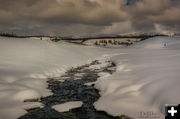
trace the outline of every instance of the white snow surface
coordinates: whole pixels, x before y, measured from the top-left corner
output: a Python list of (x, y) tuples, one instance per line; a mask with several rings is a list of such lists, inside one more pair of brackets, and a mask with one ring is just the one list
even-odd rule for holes
[[(155, 37), (157, 38), (152, 38), (142, 42), (140, 42), (130, 48), (125, 49), (121, 50), (124, 54), (114, 56), (110, 59), (115, 62), (117, 66), (117, 71), (112, 75), (107, 76), (99, 78), (96, 83), (96, 87), (101, 90), (100, 91), (102, 97), (94, 104), (96, 109), (106, 111), (110, 114), (115, 115), (120, 115), (124, 114), (130, 116), (134, 118), (139, 118), (140, 112), (144, 112), (144, 113), (148, 112), (156, 114), (160, 119), (164, 118), (164, 108), (165, 104), (180, 104), (180, 93), (179, 95), (180, 87), (180, 48), (180, 37)], [(163, 44), (166, 43), (166, 46)]]
[(72, 102), (68, 102), (66, 103), (53, 106), (51, 107), (54, 109), (59, 112), (66, 112), (72, 109), (77, 108), (82, 106), (83, 102), (79, 101), (74, 101)]
[[(26, 104), (22, 102), (27, 99), (32, 99), (47, 96), (51, 94), (50, 90), (47, 90), (47, 84), (46, 82), (48, 78), (57, 77), (63, 74), (66, 70), (76, 66), (88, 63), (91, 61), (102, 57), (106, 49), (76, 45), (66, 43), (62, 42), (55, 43), (48, 40), (39, 40), (39, 38), (12, 38), (0, 37), (0, 118), (5, 119), (15, 119), (24, 114), (27, 113), (22, 106)], [(32, 106), (34, 107), (34, 103)]]
[[(153, 38), (137, 43), (132, 46), (125, 48), (106, 48), (91, 46), (83, 46), (60, 42), (55, 43), (48, 40), (39, 40), (35, 38), (10, 38), (0, 37), (0, 118), (5, 119), (15, 119), (26, 113), (25, 109), (42, 105), (38, 103), (24, 103), (23, 101), (27, 99), (39, 98), (41, 97), (50, 95), (52, 93), (47, 89), (47, 79), (53, 77), (58, 77), (64, 73), (67, 69), (88, 63), (93, 60), (100, 59), (98, 60), (108, 59), (116, 63), (117, 67), (116, 72), (112, 75), (103, 72), (99, 74), (100, 77), (96, 83), (96, 87), (100, 90), (101, 98), (94, 104), (96, 109), (105, 111), (113, 115), (119, 115), (124, 114), (136, 117), (141, 111), (148, 112), (160, 113), (161, 116), (164, 116), (164, 104), (180, 104), (180, 97), (179, 93), (180, 87), (180, 37), (159, 37)], [(89, 67), (92, 69), (99, 69), (107, 64), (105, 64)]]

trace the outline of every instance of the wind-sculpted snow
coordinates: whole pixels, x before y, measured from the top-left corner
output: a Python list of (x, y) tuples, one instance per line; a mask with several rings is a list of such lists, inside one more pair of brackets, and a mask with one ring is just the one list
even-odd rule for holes
[(47, 96), (51, 94), (50, 90), (47, 90), (47, 84), (46, 82), (48, 78), (54, 78), (58, 77), (68, 69), (84, 64), (96, 59), (103, 57), (103, 59), (110, 58), (111, 61), (116, 63), (117, 68), (115, 73), (112, 76), (102, 72), (98, 75), (102, 77), (94, 84), (100, 91), (101, 96), (95, 104), (96, 109), (105, 111), (113, 115), (119, 115), (123, 114), (137, 118), (137, 117), (141, 111), (146, 112), (153, 112), (163, 117), (164, 105), (165, 104), (179, 103), (180, 97), (178, 92), (180, 89), (180, 47), (180, 37), (157, 37), (136, 43), (131, 46), (120, 48), (113, 48), (109, 47), (107, 48), (91, 46), (86, 46), (78, 45), (62, 42), (52, 42), (48, 40), (39, 40), (35, 38), (24, 38), (20, 39), (0, 37), (0, 117), (3, 119), (14, 119), (23, 115), (26, 113), (25, 109), (31, 107), (44, 106), (38, 103), (22, 103), (26, 100), (43, 97)]
[[(100, 78), (96, 84), (96, 87), (100, 89), (102, 97), (95, 103), (95, 107), (100, 110), (104, 110), (113, 115), (119, 115), (123, 114), (128, 115), (132, 117), (137, 118), (141, 116), (142, 112), (147, 114), (147, 112), (155, 114), (149, 116), (157, 116), (157, 119), (164, 118), (164, 109), (165, 104), (180, 104), (180, 97), (179, 93), (180, 89), (180, 62), (179, 64), (180, 58), (180, 49), (179, 51), (180, 45), (180, 38), (177, 37), (175, 38), (159, 37), (157, 38), (153, 38), (146, 41), (140, 42), (131, 48), (124, 50), (127, 54), (116, 55), (111, 58), (112, 61), (116, 63), (117, 67), (117, 72), (112, 75), (105, 77)], [(163, 44), (166, 43), (166, 46)]]
[[(0, 37), (0, 118), (5, 119), (14, 119), (26, 113), (25, 109), (27, 104), (22, 103), (24, 100), (38, 98), (50, 95), (51, 93), (47, 88), (47, 84), (46, 82), (48, 78), (54, 77), (58, 77), (68, 69), (74, 66), (85, 64), (104, 55), (106, 51), (109, 52), (107, 49), (103, 49), (92, 47), (87, 47), (70, 44), (62, 42), (55, 43), (50, 41), (40, 40), (36, 38), (20, 38), (22, 39)], [(32, 103), (32, 107), (34, 107), (35, 103)]]

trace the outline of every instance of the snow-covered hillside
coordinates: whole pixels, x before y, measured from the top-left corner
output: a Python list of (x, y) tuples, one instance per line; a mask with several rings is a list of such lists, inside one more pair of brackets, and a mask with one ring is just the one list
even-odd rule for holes
[(165, 104), (180, 104), (180, 97), (179, 93), (180, 87), (180, 62), (179, 64), (180, 58), (180, 38), (178, 37), (171, 38), (165, 37), (155, 37), (157, 38), (152, 38), (142, 42), (140, 42), (128, 49), (121, 50), (124, 54), (117, 55), (112, 57), (111, 60), (117, 64), (117, 72), (112, 75), (106, 77), (102, 77), (96, 82), (96, 87), (100, 89), (102, 97), (95, 103), (95, 107), (99, 110), (104, 110), (113, 115), (119, 115), (123, 114), (131, 116), (137, 119), (140, 115), (140, 112), (143, 112), (147, 114), (146, 112), (154, 113), (154, 116), (162, 116), (159, 118), (164, 118), (164, 109)]
[(106, 48), (91, 46), (86, 46), (78, 45), (62, 42), (52, 42), (48, 40), (41, 40), (34, 38), (23, 38), (19, 39), (0, 37), (0, 117), (3, 119), (14, 119), (26, 113), (25, 109), (36, 106), (36, 105), (43, 106), (42, 104), (36, 103), (23, 103), (23, 101), (27, 99), (38, 98), (42, 96), (46, 96), (52, 93), (46, 89), (47, 85), (46, 82), (48, 78), (59, 76), (69, 68), (88, 63), (88, 62), (96, 59), (100, 60), (109, 58), (108, 59), (116, 63), (117, 67), (117, 71), (113, 75), (99, 74), (102, 77), (97, 81), (95, 86), (99, 89), (102, 97), (94, 104), (97, 110), (104, 110), (113, 115), (118, 115), (125, 114), (131, 116), (137, 116), (141, 111), (146, 112), (151, 111), (149, 112), (159, 113), (163, 117), (164, 104), (179, 103), (180, 97), (178, 93), (180, 89), (180, 53), (180, 37), (156, 37), (135, 44), (126, 48)]
[(23, 38), (19, 39), (13, 38), (0, 37), (0, 118), (5, 119), (14, 119), (26, 113), (25, 108), (32, 107), (36, 105), (41, 105), (38, 103), (23, 103), (24, 100), (29, 99), (38, 98), (42, 96), (46, 96), (52, 93), (46, 89), (47, 85), (46, 82), (48, 78), (53, 77), (57, 77), (59, 76), (68, 69), (80, 65), (85, 64), (93, 60), (100, 58), (104, 55), (107, 49), (102, 49), (93, 47), (77, 46), (73, 44), (69, 44), (64, 42), (55, 43), (48, 40), (40, 40), (37, 38)]
[(140, 42), (133, 45), (132, 47), (137, 48), (152, 49), (170, 49), (175, 50), (176, 48), (176, 50), (180, 49), (180, 37), (178, 36), (174, 37), (156, 37), (145, 40)]

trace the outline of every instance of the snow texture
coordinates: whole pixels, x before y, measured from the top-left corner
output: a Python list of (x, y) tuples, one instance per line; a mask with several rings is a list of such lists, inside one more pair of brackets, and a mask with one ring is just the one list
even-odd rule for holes
[(110, 114), (115, 115), (119, 115), (124, 114), (138, 119), (140, 112), (152, 112), (157, 114), (160, 118), (164, 118), (164, 104), (179, 104), (180, 98), (179, 92), (180, 88), (180, 62), (179, 64), (180, 58), (180, 37), (155, 37), (157, 38), (152, 38), (142, 42), (140, 42), (132, 47), (120, 51), (124, 53), (124, 54), (114, 56), (110, 59), (117, 64), (117, 71), (112, 75), (106, 76), (99, 78), (96, 83), (96, 87), (101, 90), (100, 91), (102, 97), (94, 104), (97, 109), (106, 111)]
[(81, 107), (83, 103), (80, 101), (72, 101), (74, 102), (69, 102), (62, 104), (53, 106), (52, 109), (53, 107), (56, 111), (61, 112), (66, 112), (72, 109), (76, 108)]
[[(47, 78), (58, 77), (64, 73), (67, 69), (88, 63), (91, 61), (96, 59), (101, 60), (107, 59), (113, 61), (117, 66), (116, 72), (112, 75), (105, 73), (100, 73), (99, 76), (101, 76), (95, 84), (95, 86), (100, 90), (101, 98), (94, 104), (96, 109), (106, 111), (113, 115), (118, 115), (125, 114), (136, 118), (140, 111), (159, 113), (160, 116), (164, 116), (164, 104), (179, 104), (180, 98), (179, 92), (180, 88), (180, 46), (180, 37), (158, 37), (149, 39), (135, 44), (126, 48), (107, 48), (91, 46), (84, 46), (66, 43), (64, 42), (52, 42), (47, 39), (40, 40), (37, 38), (10, 38), (0, 37), (0, 118), (5, 119), (15, 119), (26, 113), (25, 109), (28, 109), (36, 107), (41, 107), (44, 105), (37, 103), (24, 103), (24, 100), (38, 98), (50, 95), (52, 93), (47, 89), (47, 82), (46, 84)], [(108, 64), (104, 63), (103, 65), (96, 65), (89, 67), (93, 70), (96, 70)], [(62, 81), (66, 80), (65, 77)]]
[(100, 58), (104, 53), (106, 49), (102, 49), (94, 47), (88, 47), (70, 44), (63, 42), (57, 42), (59, 43), (52, 42), (46, 38), (44, 38), (41, 40), (38, 38), (12, 38), (0, 37), (0, 118), (5, 119), (15, 119), (24, 114), (27, 113), (23, 108), (24, 100), (30, 99), (34, 99), (50, 95), (51, 93), (47, 88), (47, 84), (46, 82), (48, 78), (57, 77), (63, 74), (66, 70), (79, 65), (85, 64), (93, 60)]

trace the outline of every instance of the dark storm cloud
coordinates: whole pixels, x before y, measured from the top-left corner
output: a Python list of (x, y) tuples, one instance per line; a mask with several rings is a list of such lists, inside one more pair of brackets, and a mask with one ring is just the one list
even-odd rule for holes
[(36, 33), (56, 33), (63, 32), (66, 34), (71, 33), (75, 28), (80, 29), (74, 31), (75, 34), (82, 33), (91, 33), (89, 34), (98, 33), (105, 33), (105, 31), (113, 33), (116, 33), (125, 31), (129, 29), (136, 31), (142, 31), (140, 30), (148, 31), (156, 29), (158, 24), (166, 28), (173, 30), (180, 30), (180, 4), (179, 0), (0, 0), (0, 30), (12, 31), (15, 32), (32, 33), (36, 30)]
[(69, 0), (31, 0), (31, 2), (28, 1), (30, 0), (5, 0), (7, 1), (2, 1), (0, 7), (0, 15), (3, 16), (0, 22), (4, 23), (6, 22), (8, 23), (9, 21), (14, 22), (16, 22), (12, 20), (22, 20), (31, 21), (31, 20), (50, 23), (71, 23), (92, 24), (98, 25), (105, 24), (111, 24), (109, 23), (120, 21), (125, 19), (126, 17), (126, 13), (125, 15), (124, 11), (119, 11), (119, 7), (118, 6), (114, 6), (115, 4), (113, 1), (112, 4), (109, 0), (105, 0), (108, 2), (100, 2), (84, 0), (75, 0), (77, 1)]

